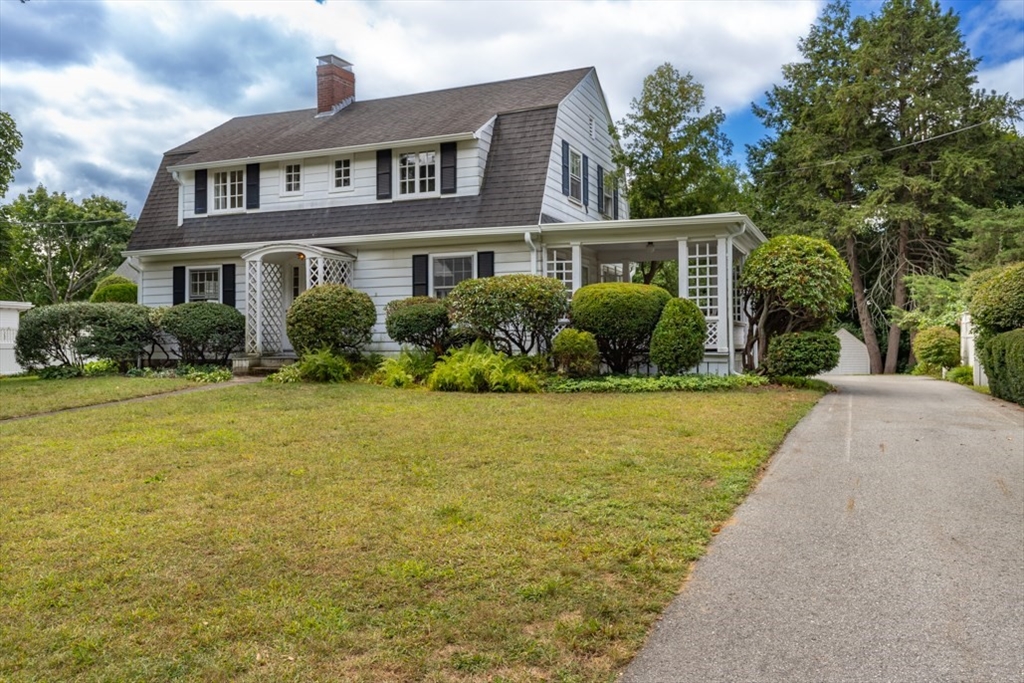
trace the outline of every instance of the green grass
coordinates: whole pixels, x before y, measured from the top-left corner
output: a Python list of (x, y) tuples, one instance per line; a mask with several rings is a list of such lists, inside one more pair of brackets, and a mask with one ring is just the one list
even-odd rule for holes
[(132, 378), (111, 375), (57, 380), (42, 380), (34, 376), (25, 376), (0, 379), (0, 419), (30, 415), (168, 392), (195, 385), (187, 380), (174, 378)]
[(817, 392), (772, 388), (710, 394), (558, 395), (472, 395), (392, 390), (363, 384), (328, 386), (259, 384), (9, 423), (0, 432), (4, 497), (0, 518), (0, 681), (611, 681), (637, 651), (658, 614), (680, 589), (690, 565), (748, 490), (779, 441), (820, 396)]

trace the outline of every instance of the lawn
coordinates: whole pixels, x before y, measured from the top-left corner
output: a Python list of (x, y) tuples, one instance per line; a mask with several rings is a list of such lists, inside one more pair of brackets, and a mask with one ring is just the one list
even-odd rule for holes
[(0, 432), (3, 501), (0, 512), (0, 680), (13, 681), (611, 681), (636, 652), (659, 612), (681, 588), (689, 566), (747, 491), (784, 435), (821, 395), (817, 392), (767, 388), (728, 393), (609, 395), (456, 395), (355, 385), (320, 386), (259, 384), (5, 424)]
[(197, 385), (185, 379), (173, 378), (130, 378), (122, 376), (102, 376), (55, 380), (42, 380), (34, 375), (0, 379), (0, 419), (29, 415), (163, 393)]

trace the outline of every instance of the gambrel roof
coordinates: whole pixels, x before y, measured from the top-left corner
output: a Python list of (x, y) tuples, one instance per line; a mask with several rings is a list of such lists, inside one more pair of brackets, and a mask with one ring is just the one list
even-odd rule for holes
[[(331, 116), (316, 117), (316, 109), (236, 118), (166, 153), (128, 246), (128, 251), (371, 234), (536, 224), (546, 219), (540, 214), (546, 176), (550, 160), (558, 106), (593, 69), (583, 69), (391, 98), (352, 103)], [(494, 118), (495, 122), (483, 183), (477, 195), (294, 210), (278, 210), (188, 218), (178, 226), (178, 187), (168, 169), (200, 167), (284, 154), (310, 155), (325, 150), (374, 145), (386, 148), (393, 142), (454, 136), (470, 136)]]

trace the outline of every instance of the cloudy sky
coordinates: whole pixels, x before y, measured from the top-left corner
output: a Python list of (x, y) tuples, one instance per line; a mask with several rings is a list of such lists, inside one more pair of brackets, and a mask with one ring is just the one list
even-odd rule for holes
[[(485, 1), (310, 0), (172, 1), (0, 0), (0, 109), (11, 114), (24, 138), (21, 165), (6, 201), (40, 183), (78, 198), (98, 192), (126, 202), (130, 213), (138, 215), (162, 153), (235, 116), (315, 107), (315, 57), (332, 52), (354, 64), (358, 98), (362, 100), (589, 66), (596, 67), (615, 120), (623, 118), (647, 74), (664, 61), (692, 74), (705, 86), (708, 104), (724, 109), (736, 159), (743, 163), (744, 147), (764, 134), (749, 108), (779, 78), (782, 64), (798, 59), (797, 44), (825, 3), (815, 0), (699, 0), (647, 2), (633, 0)], [(1024, 98), (1024, 0), (940, 0), (961, 16), (961, 27), (973, 54), (982, 57), (979, 85)], [(853, 0), (856, 13), (869, 14), (879, 8), (879, 0)]]

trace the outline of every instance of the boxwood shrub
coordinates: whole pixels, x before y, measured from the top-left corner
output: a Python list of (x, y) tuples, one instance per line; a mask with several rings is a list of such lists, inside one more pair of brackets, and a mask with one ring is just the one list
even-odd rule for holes
[(547, 352), (559, 320), (565, 317), (568, 307), (565, 288), (560, 281), (539, 275), (510, 274), (500, 276), (464, 280), (454, 287), (446, 299), (453, 324), (457, 327), (467, 328), (479, 338), (488, 341), (495, 349), (508, 354), (516, 353)]
[(288, 338), (299, 353), (309, 353), (325, 348), (337, 354), (347, 354), (356, 353), (371, 340), (373, 326), (376, 321), (376, 309), (371, 299), (366, 293), (338, 284), (324, 284), (307, 290), (297, 297), (286, 314), (286, 327)]
[(133, 304), (137, 302), (138, 287), (134, 283), (129, 282), (125, 283), (117, 283), (97, 288), (90, 297), (89, 301), (93, 303), (113, 302), (128, 303)]
[(430, 297), (410, 297), (389, 302), (385, 307), (385, 325), (388, 335), (395, 341), (401, 344), (408, 344), (423, 350), (429, 350), (438, 355), (443, 354), (451, 342), (451, 325), (448, 308), (444, 301)]
[(978, 328), (981, 346), (994, 335), (1024, 327), (1024, 261), (1006, 267), (992, 275), (976, 288), (968, 306), (972, 322)]
[(651, 339), (650, 356), (651, 362), (658, 367), (659, 373), (670, 375), (680, 374), (698, 365), (704, 356), (704, 347), (707, 334), (707, 325), (703, 314), (694, 302), (681, 298), (672, 298), (665, 306)]
[(15, 354), (17, 362), (24, 368), (34, 368), (56, 364), (82, 369), (83, 359), (80, 350), (80, 340), (86, 332), (88, 318), (91, 305), (84, 301), (37, 307), (26, 311), (21, 317), (15, 340)]
[(597, 375), (599, 370), (600, 355), (596, 340), (591, 333), (566, 327), (555, 336), (552, 347), (552, 356), (556, 370), (559, 374), (573, 378), (579, 378)]
[(998, 334), (991, 338), (982, 350), (981, 355), (989, 382), (990, 393), (994, 396), (1024, 406), (1024, 328)]
[(140, 356), (149, 352), (154, 342), (157, 332), (156, 326), (152, 321), (149, 308), (135, 303), (110, 303), (90, 304), (86, 312), (87, 333), (78, 341), (80, 353), (84, 356), (90, 356), (110, 360), (117, 364), (118, 371), (123, 373), (136, 363)]
[(915, 355), (919, 360), (932, 365), (947, 368), (951, 368), (960, 364), (960, 338), (958, 333), (948, 327), (940, 326), (932, 326), (919, 331), (915, 336), (912, 347)]
[(628, 283), (601, 283), (581, 287), (573, 296), (570, 316), (574, 327), (594, 334), (602, 359), (613, 373), (626, 373), (634, 364), (646, 362), (652, 334), (659, 321), (663, 309), (672, 296), (665, 290), (657, 286)]
[(819, 374), (835, 368), (839, 363), (841, 347), (838, 337), (830, 332), (819, 331), (782, 334), (771, 339), (764, 361), (765, 372), (771, 377), (791, 376), (796, 377), (807, 377)]
[(191, 302), (173, 306), (164, 312), (161, 319), (162, 329), (176, 341), (175, 353), (185, 364), (226, 364), (231, 353), (243, 345), (245, 333), (245, 320), (243, 315), (233, 307), (223, 304), (211, 302)]

